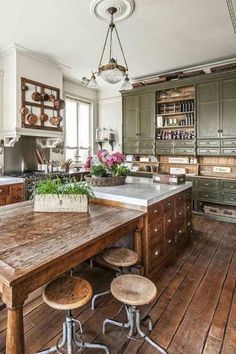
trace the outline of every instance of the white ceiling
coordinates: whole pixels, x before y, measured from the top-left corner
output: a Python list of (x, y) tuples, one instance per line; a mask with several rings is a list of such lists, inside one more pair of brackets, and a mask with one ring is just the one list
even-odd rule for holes
[[(236, 57), (236, 36), (233, 30), (225, 0), (136, 0), (136, 7), (134, 13), (127, 19), (118, 23), (117, 26), (128, 62), (131, 77), (136, 77), (171, 71), (176, 69), (228, 58)], [(91, 69), (96, 71), (107, 27), (107, 23), (95, 18), (89, 11), (90, 0), (0, 0), (0, 49), (13, 42), (37, 52), (48, 55), (69, 67), (65, 72), (75, 78), (80, 79), (84, 76), (90, 76)], [(120, 55), (113, 55), (119, 59)]]

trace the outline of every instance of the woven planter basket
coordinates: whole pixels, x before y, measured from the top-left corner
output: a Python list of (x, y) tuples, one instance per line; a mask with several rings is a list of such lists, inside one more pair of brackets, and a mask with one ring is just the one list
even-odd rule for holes
[(99, 177), (85, 176), (85, 178), (86, 182), (95, 187), (104, 187), (121, 185), (125, 184), (126, 176), (115, 176), (103, 177)]
[(34, 202), (34, 211), (37, 212), (75, 212), (88, 213), (88, 197), (85, 195), (56, 195), (51, 194), (47, 195), (35, 195)]

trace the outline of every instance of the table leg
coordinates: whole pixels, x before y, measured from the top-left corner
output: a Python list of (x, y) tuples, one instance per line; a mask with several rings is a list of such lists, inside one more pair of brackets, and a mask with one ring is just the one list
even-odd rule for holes
[(24, 335), (23, 314), (23, 305), (15, 309), (8, 308), (7, 330), (6, 349), (6, 354), (23, 354), (25, 353), (24, 348)]

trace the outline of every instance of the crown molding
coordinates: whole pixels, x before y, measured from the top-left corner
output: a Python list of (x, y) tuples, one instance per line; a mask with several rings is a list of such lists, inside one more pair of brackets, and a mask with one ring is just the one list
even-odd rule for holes
[(22, 46), (15, 43), (12, 43), (4, 48), (0, 51), (0, 55), (4, 57), (13, 53), (19, 53), (33, 58), (52, 66), (62, 71), (64, 69), (70, 69), (70, 67), (55, 60), (54, 59), (37, 52), (31, 50), (27, 48)]

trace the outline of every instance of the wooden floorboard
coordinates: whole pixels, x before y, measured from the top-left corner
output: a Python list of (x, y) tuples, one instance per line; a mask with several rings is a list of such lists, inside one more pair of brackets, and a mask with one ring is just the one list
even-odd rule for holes
[[(236, 249), (236, 225), (194, 216), (194, 233), (192, 241), (178, 258), (163, 269), (153, 274), (152, 279), (157, 286), (158, 294), (156, 301), (149, 305), (141, 308), (142, 315), (150, 314), (154, 323), (154, 328), (150, 336), (168, 350), (169, 354), (236, 354)], [(109, 295), (97, 301), (97, 306), (95, 311), (90, 310), (90, 304), (74, 311), (74, 315), (80, 319), (83, 324), (85, 340), (104, 343), (108, 345), (112, 354), (146, 354), (159, 353), (142, 341), (131, 341), (124, 336), (119, 328), (110, 327), (106, 336), (101, 333), (102, 324), (105, 318), (126, 319), (123, 312), (115, 316), (122, 305)], [(24, 321), (25, 325), (26, 354), (32, 354), (53, 345), (60, 338), (64, 313), (50, 308), (42, 302), (41, 296), (37, 296), (31, 302), (26, 305)], [(113, 276), (112, 272), (97, 268), (91, 269), (87, 264), (79, 267), (79, 274), (90, 281), (95, 292), (102, 291), (108, 287)], [(0, 315), (0, 354), (5, 353), (6, 320), (6, 310), (1, 310)], [(87, 350), (82, 353), (98, 354), (103, 352), (98, 350)]]

